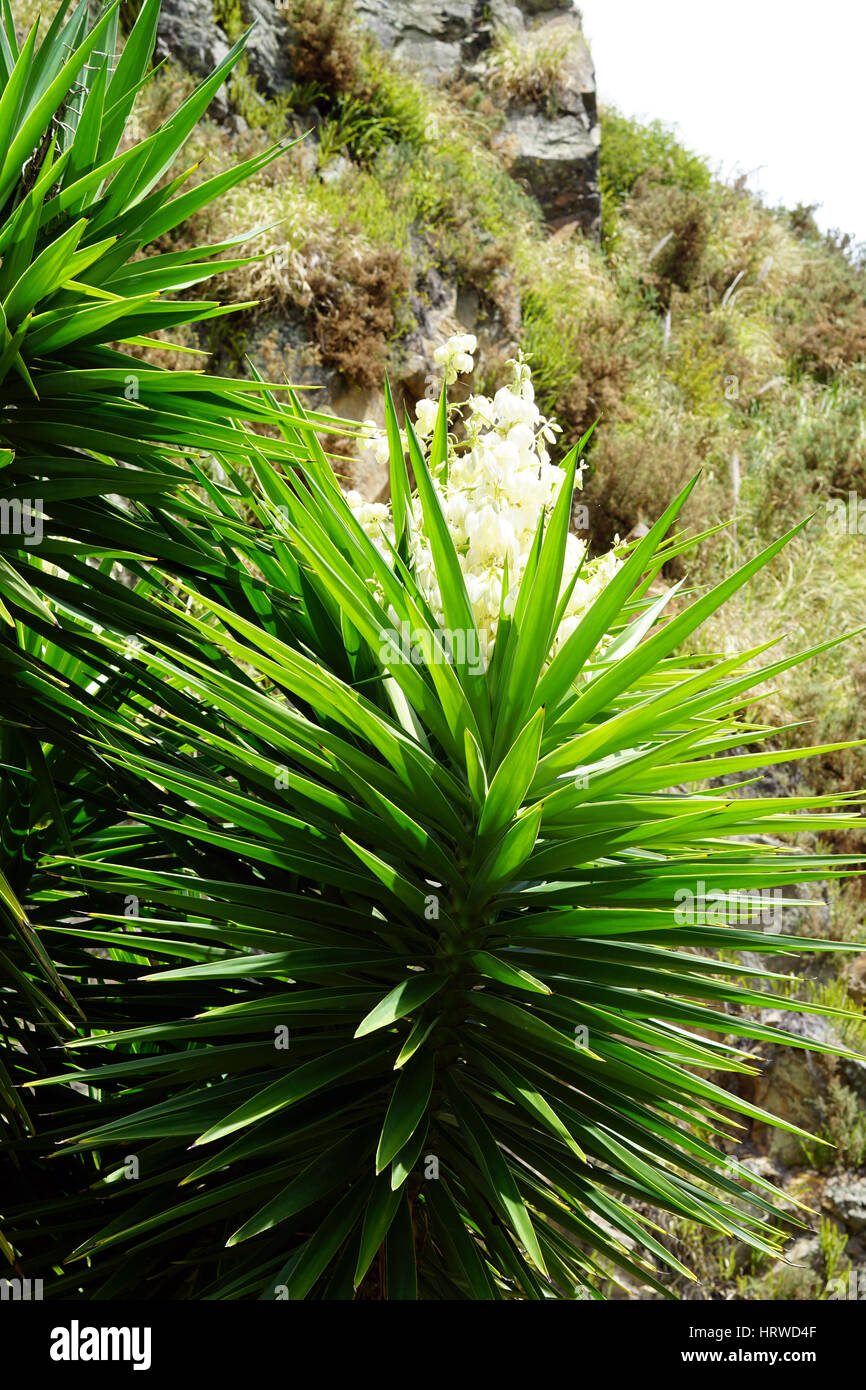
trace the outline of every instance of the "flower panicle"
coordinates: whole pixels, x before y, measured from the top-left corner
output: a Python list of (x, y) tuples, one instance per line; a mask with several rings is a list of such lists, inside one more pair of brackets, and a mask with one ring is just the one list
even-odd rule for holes
[[(486, 661), (492, 655), (501, 611), (512, 614), (541, 516), (552, 511), (564, 481), (563, 470), (551, 462), (547, 446), (554, 443), (562, 427), (542, 414), (536, 402), (530, 364), (522, 352), (508, 363), (512, 378), (490, 397), (471, 393), (465, 403), (449, 406), (448, 469), (433, 481), (456, 549)], [(585, 565), (586, 544), (573, 533), (568, 534), (561, 594), (583, 562), (584, 568), (569, 597), (554, 642), (553, 653), (565, 641), (622, 563), (613, 551)], [(420, 500), (414, 501), (408, 553), (415, 577), (434, 615), (442, 619), (441, 598), (432, 550), (424, 526)], [(357, 491), (346, 496), (361, 525), (386, 558), (395, 539), (390, 505), (366, 502)], [(475, 336), (461, 333), (450, 338), (432, 354), (447, 386), (474, 370)], [(425, 396), (414, 407), (416, 433), (424, 445), (432, 438), (439, 402)], [(364, 440), (376, 461), (386, 466), (389, 454), (386, 431), (369, 419), (363, 423)], [(584, 463), (576, 472), (576, 486), (581, 486)], [(506, 563), (509, 585), (502, 602)]]

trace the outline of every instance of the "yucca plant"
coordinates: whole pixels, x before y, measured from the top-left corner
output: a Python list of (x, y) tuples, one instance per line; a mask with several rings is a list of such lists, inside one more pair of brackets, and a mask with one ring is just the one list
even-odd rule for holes
[[(167, 251), (164, 244), (190, 215), (275, 158), (278, 146), (195, 185), (195, 167), (174, 169), (187, 138), (241, 54), (242, 41), (158, 129), (141, 141), (130, 141), (126, 126), (139, 92), (149, 79), (159, 0), (144, 0), (127, 40), (118, 50), (118, 4), (93, 21), (91, 4), (63, 1), (47, 29), (36, 22), (19, 45), (9, 0), (0, 9), (0, 659), (4, 668), (3, 785), (0, 789), (2, 901), (0, 909), (0, 1020), (10, 1048), (0, 1096), (0, 1130), (26, 1124), (26, 1105), (13, 1083), (40, 1071), (39, 1027), (50, 1030), (76, 1008), (50, 967), (21, 907), (38, 854), (55, 832), (69, 845), (61, 804), (88, 764), (89, 751), (74, 698), (56, 700), (66, 681), (89, 702), (95, 683), (105, 679), (105, 705), (129, 682), (104, 675), (77, 638), (55, 649), (28, 623), (62, 627), (67, 608), (116, 633), (159, 632), (165, 620), (131, 591), (130, 583), (157, 560), (170, 565), (204, 593), (240, 587), (212, 530), (195, 524), (210, 482), (208, 461), (215, 446), (240, 461), (254, 448), (290, 465), (293, 450), (282, 439), (255, 438), (246, 425), (274, 420), (257, 382), (223, 380), (198, 370), (168, 372), (155, 365), (162, 332), (227, 313), (216, 301), (191, 299), (190, 290), (216, 270), (246, 264), (237, 249), (257, 228), (224, 244)], [(110, 789), (91, 781), (103, 819)], [(133, 355), (146, 345), (151, 361)], [(54, 702), (41, 699), (46, 684)]]
[[(261, 562), (256, 621), (223, 604), (181, 607), (154, 574), (141, 583), (190, 640), (152, 639), (132, 648), (104, 633), (87, 637), (106, 665), (142, 673), (92, 738), (99, 757), (123, 779), (126, 819), (79, 809), (68, 824), (74, 850), (43, 857), (33, 882), (42, 936), (91, 1026), (68, 1044), (66, 1067), (28, 1088), (40, 1112), (30, 1154), (51, 1146), (92, 1191), (14, 1215), (9, 1233), (32, 1269), (63, 1266), (54, 1291), (98, 1297), (571, 1298), (622, 1274), (664, 1293), (656, 1264), (687, 1273), (658, 1237), (649, 1208), (697, 1222), (770, 1254), (785, 1240), (773, 1189), (718, 1146), (737, 1132), (730, 1112), (769, 1122), (773, 1117), (726, 1092), (720, 1077), (754, 1070), (730, 1036), (805, 1044), (751, 1016), (789, 977), (731, 957), (738, 950), (786, 955), (844, 947), (763, 929), (742, 911), (741, 894), (848, 872), (847, 860), (785, 848), (762, 838), (860, 825), (856, 814), (828, 814), (826, 798), (762, 798), (683, 790), (688, 783), (761, 765), (764, 730), (743, 720), (747, 691), (805, 656), (759, 665), (760, 651), (722, 659), (678, 654), (697, 627), (779, 552), (787, 536), (663, 623), (668, 594), (650, 598), (652, 580), (686, 541), (664, 539), (691, 488), (680, 495), (599, 592), (565, 642), (558, 640), (576, 451), (569, 456), (553, 513), (542, 517), (511, 616), (501, 615), (487, 669), (462, 661), (452, 634), (477, 632), (461, 563), (441, 506), (449, 451), (444, 390), (428, 454), (408, 421), (405, 436), (418, 491), (413, 498), (396, 414), (388, 407), (395, 544), (376, 545), (347, 501), (296, 401), (286, 431), (307, 457), (291, 474), (257, 460), (259, 487), (215, 496), (212, 525), (224, 542), (240, 499), (262, 519), (257, 542), (233, 535), (237, 565)], [(411, 530), (429, 542), (449, 639), (413, 569)], [(684, 919), (676, 905), (684, 892), (713, 895), (714, 912)], [(295, 600), (291, 634), (275, 635), (271, 614)], [(416, 645), (412, 661), (391, 656), (407, 627)], [(831, 1014), (835, 1011), (786, 997), (786, 1007)]]
[[(255, 229), (221, 245), (173, 251), (157, 248), (191, 214), (276, 157), (277, 146), (193, 186), (194, 168), (173, 170), (184, 144), (222, 82), (240, 58), (242, 43), (146, 140), (129, 141), (126, 124), (142, 86), (150, 79), (159, 0), (145, 0), (119, 52), (117, 3), (93, 23), (89, 3), (64, 0), (44, 34), (36, 22), (20, 45), (8, 1), (0, 13), (0, 639), (7, 679), (2, 755), (7, 772), (0, 795), (2, 860), (12, 896), (26, 894), (34, 854), (58, 803), (53, 779), (58, 747), (83, 759), (74, 707), (67, 704), (58, 721), (40, 705), (40, 677), (31, 678), (30, 656), (46, 649), (25, 622), (62, 623), (60, 597), (98, 624), (129, 634), (158, 630), (163, 620), (130, 592), (129, 579), (159, 559), (200, 587), (237, 582), (211, 532), (195, 525), (196, 510), (210, 483), (205, 461), (216, 446), (238, 461), (255, 448), (291, 463), (292, 449), (281, 440), (255, 439), (243, 424), (273, 419), (256, 382), (222, 380), (199, 370), (168, 372), (133, 355), (144, 344), (158, 357), (158, 333), (228, 312), (215, 301), (196, 301), (187, 292), (216, 270), (246, 264), (236, 249)], [(0, 935), (8, 970), (21, 968), (23, 943), (15, 939), (11, 923)], [(56, 690), (83, 653), (58, 653), (49, 679)]]
[[(47, 562), (75, 582), (82, 577), (85, 560), (147, 557), (199, 572), (214, 565), (198, 563), (193, 533), (176, 529), (193, 504), (194, 464), (218, 449), (234, 460), (246, 458), (252, 443), (241, 422), (273, 422), (256, 381), (222, 379), (198, 370), (166, 372), (129, 351), (146, 345), (158, 357), (159, 333), (229, 313), (218, 301), (191, 299), (188, 292), (215, 272), (247, 264), (254, 256), (237, 256), (239, 245), (265, 229), (248, 229), (222, 245), (162, 250), (171, 233), (191, 215), (273, 161), (282, 147), (268, 147), (243, 163), (194, 184), (195, 167), (174, 169), (185, 143), (220, 86), (241, 57), (244, 39), (147, 139), (123, 138), (137, 95), (148, 81), (160, 0), (145, 0), (118, 55), (118, 3), (91, 24), (89, 0), (64, 0), (40, 42), (38, 20), (19, 48), (8, 0), (0, 21), (0, 536), (0, 615), (8, 624), (21, 611), (47, 616), (40, 575)], [(283, 440), (259, 440), (267, 455), (291, 463), (291, 452)]]
[[(791, 998), (789, 976), (764, 962), (845, 947), (764, 929), (743, 896), (853, 872), (853, 860), (784, 847), (784, 838), (861, 825), (855, 807), (831, 814), (827, 798), (758, 798), (687, 787), (807, 753), (762, 752), (768, 731), (745, 717), (750, 691), (797, 661), (825, 655), (839, 638), (799, 657), (760, 664), (767, 646), (738, 656), (682, 655), (699, 626), (782, 549), (786, 536), (702, 596), (656, 588), (663, 566), (695, 542), (671, 530), (691, 488), (605, 570), (578, 559), (569, 526), (579, 449), (553, 470), (520, 363), (514, 400), (481, 403), (460, 425), (443, 394), (403, 428), (386, 396), (391, 505), (381, 513), (345, 496), (297, 398), (156, 372), (146, 400), (119, 402), (102, 372), (123, 371), (108, 340), (146, 331), (137, 307), (123, 312), (95, 348), (88, 332), (27, 355), (31, 322), (14, 350), (5, 439), (55, 491), (54, 547), (39, 564), (18, 538), (7, 596), (18, 621), (0, 650), (5, 778), (0, 1029), (6, 1043), (3, 1251), (52, 1298), (600, 1298), (610, 1277), (667, 1293), (666, 1276), (688, 1273), (659, 1236), (654, 1211), (695, 1222), (767, 1254), (779, 1251), (790, 1223), (772, 1186), (726, 1153), (737, 1115), (772, 1121), (721, 1084), (755, 1068), (736, 1038), (804, 1044), (755, 1016), (783, 990), (787, 1009), (837, 1012)], [(456, 505), (458, 475), (474, 497), (473, 469), (489, 446), (506, 493), (513, 450), (524, 453), (517, 513), (531, 517), (530, 544), (494, 567), (502, 602), (466, 560), (489, 537), (489, 513)], [(70, 272), (39, 310), (79, 326), (117, 280), (92, 278), (99, 258)], [(152, 146), (134, 159), (136, 248), (157, 234), (143, 209), (160, 179)], [(141, 81), (156, 14), (146, 1), (132, 64), (107, 109)], [(511, 414), (494, 446), (481, 438), (494, 408)], [(447, 380), (465, 368), (466, 342), (442, 356)], [(253, 436), (241, 420), (280, 422), (279, 440)], [(49, 413), (33, 435), (30, 380)], [(114, 77), (93, 77), (103, 112)], [(69, 430), (86, 419), (67, 470)], [(114, 234), (97, 216), (82, 238)]]

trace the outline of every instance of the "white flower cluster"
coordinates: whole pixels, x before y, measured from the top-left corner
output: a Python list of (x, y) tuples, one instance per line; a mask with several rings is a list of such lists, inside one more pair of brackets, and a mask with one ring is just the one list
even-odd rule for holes
[(459, 375), (471, 372), (474, 368), (474, 356), (477, 346), (477, 338), (473, 335), (455, 335), (434, 351), (433, 357), (434, 363), (442, 368), (446, 385), (452, 385)]
[[(458, 554), (485, 661), (491, 656), (501, 609), (512, 614), (542, 512), (551, 513), (565, 477), (561, 469), (550, 462), (547, 446), (561, 429), (541, 414), (535, 401), (529, 364), (521, 357), (510, 363), (513, 378), (490, 398), (471, 394), (466, 405), (449, 408), (448, 471), (433, 480)], [(614, 551), (586, 565), (569, 598), (556, 638), (556, 646), (564, 642), (621, 564)], [(409, 551), (418, 583), (439, 623), (443, 621), (442, 604), (432, 552), (424, 527), (420, 502), (415, 498)], [(383, 538), (394, 539), (390, 506), (365, 502), (357, 491), (348, 493), (348, 501), (368, 535), (386, 555), (390, 554)], [(433, 359), (443, 369), (446, 385), (473, 369), (476, 340), (470, 335), (458, 335), (437, 349)], [(426, 398), (416, 403), (416, 433), (424, 441), (433, 433), (438, 405)], [(585, 546), (572, 532), (568, 536), (562, 588), (564, 592), (584, 556)], [(389, 458), (386, 433), (368, 421), (364, 425), (366, 444), (383, 463)], [(459, 441), (454, 428), (462, 423)], [(507, 590), (503, 593), (507, 562)], [(582, 466), (576, 477), (580, 487)]]

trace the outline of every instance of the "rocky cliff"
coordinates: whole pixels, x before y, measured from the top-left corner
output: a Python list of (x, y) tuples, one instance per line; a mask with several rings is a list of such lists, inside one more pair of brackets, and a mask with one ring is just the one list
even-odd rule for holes
[[(579, 12), (566, 0), (491, 0), (452, 0), (431, 4), (421, 0), (355, 0), (354, 14), (384, 48), (428, 83), (455, 82), (466, 78), (492, 87), (500, 99), (504, 119), (496, 142), (514, 174), (538, 200), (551, 224), (572, 221), (594, 236), (600, 229), (598, 154), (600, 139), (594, 66), (582, 32)], [(230, 38), (215, 16), (213, 0), (165, 0), (159, 25), (157, 56), (177, 58), (189, 71), (202, 76), (227, 54)], [(297, 29), (292, 21), (303, 7), (273, 4), (271, 0), (245, 0), (241, 10), (230, 13), (254, 26), (248, 44), (249, 68), (267, 95), (283, 94), (293, 85), (292, 48)], [(509, 47), (513, 56), (514, 81), (500, 80), (486, 58), (496, 45)], [(225, 94), (217, 98), (216, 113), (225, 117), (228, 110)], [(543, 59), (533, 75), (526, 71), (532, 53)]]
[(411, 63), (431, 83), (467, 75), (491, 76), (484, 57), (498, 40), (517, 49), (515, 69), (529, 49), (551, 56), (550, 82), (516, 83), (510, 92), (505, 85), (505, 122), (497, 143), (508, 157), (513, 175), (526, 184), (553, 223), (573, 222), (595, 235), (600, 227), (598, 156), (600, 138), (593, 62), (581, 30), (580, 14), (568, 0), (491, 0), (449, 0), (431, 5), (422, 0), (355, 0), (355, 11), (383, 45), (401, 60)]

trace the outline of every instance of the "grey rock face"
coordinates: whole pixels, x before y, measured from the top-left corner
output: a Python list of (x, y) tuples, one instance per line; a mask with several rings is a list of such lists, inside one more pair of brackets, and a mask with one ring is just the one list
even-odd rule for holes
[(435, 49), (440, 65), (439, 72), (451, 75), (489, 44), (495, 31), (502, 28), (518, 32), (528, 20), (533, 21), (542, 16), (565, 15), (580, 29), (580, 17), (570, 0), (425, 0), (354, 0), (355, 13), (385, 47), (394, 50), (398, 56), (407, 57)]
[(161, 9), (154, 57), (158, 61), (168, 57), (178, 60), (194, 75), (204, 77), (225, 58), (231, 48), (226, 36), (214, 19), (212, 0), (166, 0)]
[(860, 1175), (847, 1173), (831, 1179), (825, 1184), (824, 1195), (825, 1203), (850, 1231), (857, 1233), (866, 1230), (866, 1177)]
[(394, 0), (355, 0), (355, 11), (361, 21), (378, 39), (384, 47), (393, 51), (397, 57), (411, 62), (431, 81), (454, 76), (484, 47), (488, 45), (495, 25), (503, 24), (510, 28), (521, 27), (522, 15), (519, 7), (496, 0), (491, 4), (480, 4), (476, 0)]
[(271, 0), (247, 0), (247, 8), (254, 26), (246, 47), (251, 71), (257, 76), (263, 89), (270, 94), (277, 94), (291, 84), (289, 49), (291, 33), (290, 26), (278, 12)]
[(548, 220), (556, 226), (573, 220), (586, 230), (597, 233), (600, 225), (600, 199), (598, 177), (599, 124), (590, 125), (586, 118), (566, 115), (551, 119), (537, 112), (526, 111), (509, 117), (505, 130), (497, 142), (504, 153), (511, 155), (510, 173), (524, 184), (541, 205)]
[(393, 50), (396, 56), (412, 61), (427, 75), (433, 78), (454, 73), (462, 63), (462, 44), (472, 32), (475, 6), (472, 0), (452, 0), (448, 3), (427, 3), (423, 0), (356, 0), (355, 9), (359, 18), (385, 48)]
[[(179, 61), (194, 75), (204, 78), (226, 57), (231, 47), (228, 37), (215, 20), (212, 0), (163, 0), (159, 22), (154, 56), (157, 61), (169, 56)], [(254, 26), (247, 43), (246, 52), (250, 70), (258, 79), (263, 91), (272, 95), (284, 89), (291, 79), (289, 56), (290, 27), (271, 0), (246, 0), (245, 10)], [(220, 92), (215, 103), (216, 113), (221, 114), (228, 109), (224, 95)]]

